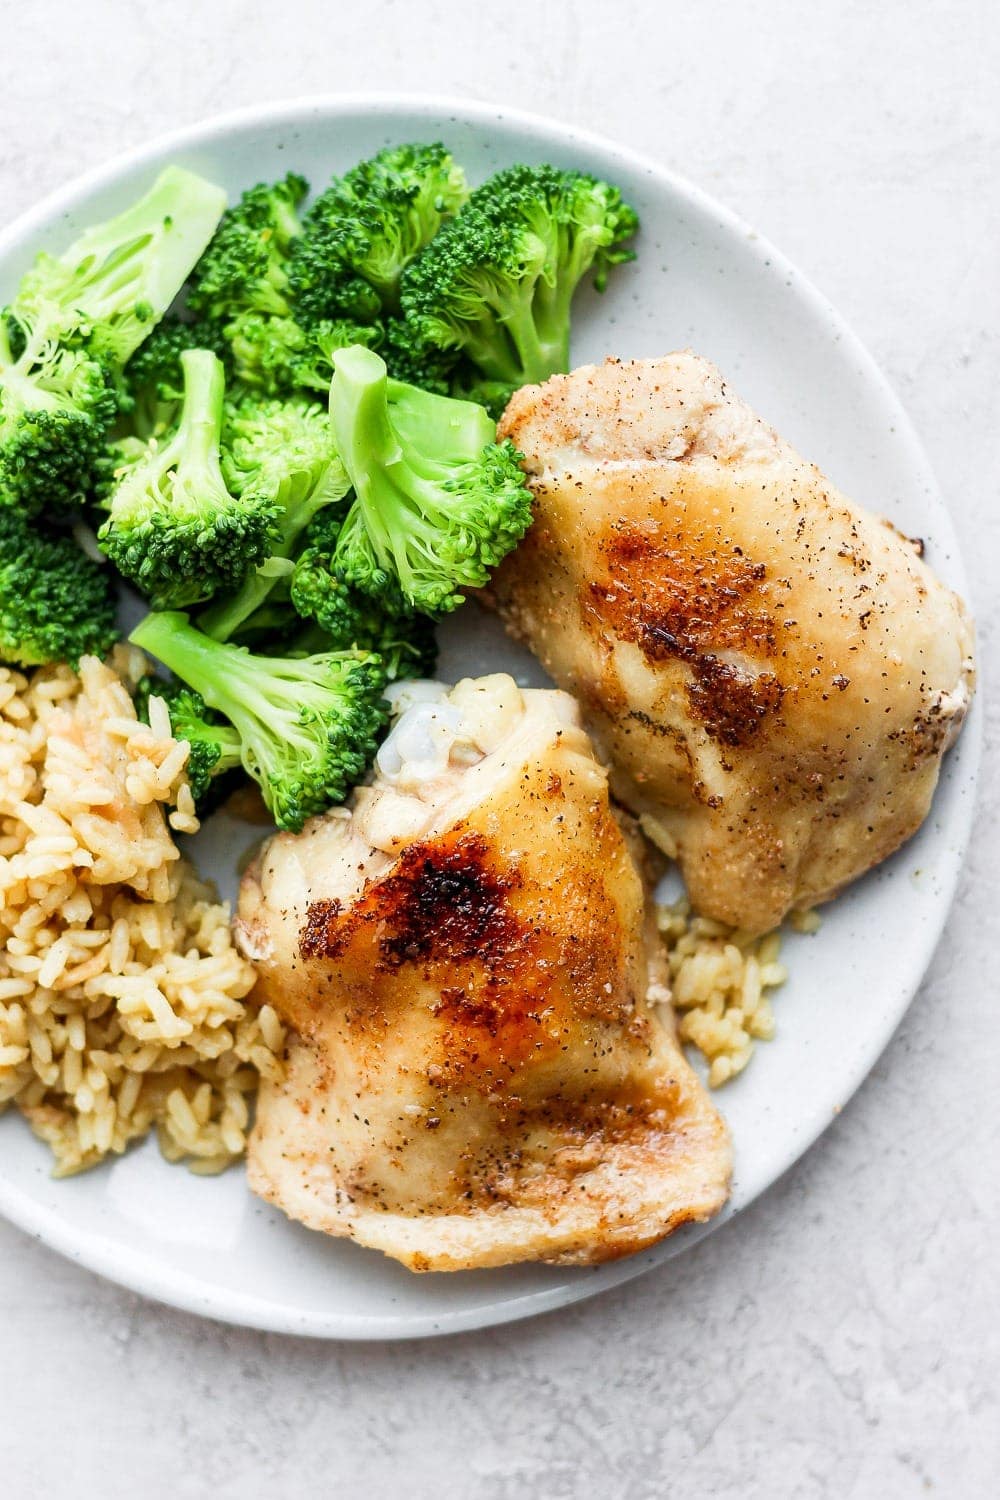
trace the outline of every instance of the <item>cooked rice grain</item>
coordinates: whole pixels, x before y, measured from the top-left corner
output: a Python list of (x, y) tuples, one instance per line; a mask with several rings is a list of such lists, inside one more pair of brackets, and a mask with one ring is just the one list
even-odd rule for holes
[(780, 934), (776, 931), (755, 939), (713, 920), (692, 915), (688, 900), (657, 906), (657, 922), (667, 950), (673, 1005), (678, 1016), (679, 1037), (699, 1049), (709, 1062), (708, 1083), (715, 1088), (741, 1073), (751, 1058), (757, 1040), (769, 1040), (775, 1032), (774, 1015), (767, 992), (783, 984), (788, 974), (779, 960)]
[(169, 830), (196, 832), (198, 824), (184, 771), (188, 748), (169, 736), (169, 721), (153, 709), (151, 727), (137, 721), (128, 687), (147, 669), (142, 653), (121, 646), (109, 666), (85, 657), (77, 675), (64, 665), (27, 674), (0, 667), (0, 1104), (17, 1106), (54, 1153), (59, 1176), (87, 1168), (156, 1128), (164, 1155), (202, 1172), (218, 1171), (244, 1153), (250, 1102), (260, 1075), (278, 1076), (285, 1038), (275, 1012), (245, 1003), (254, 983), (254, 971), (232, 946), (228, 909), (180, 856)]

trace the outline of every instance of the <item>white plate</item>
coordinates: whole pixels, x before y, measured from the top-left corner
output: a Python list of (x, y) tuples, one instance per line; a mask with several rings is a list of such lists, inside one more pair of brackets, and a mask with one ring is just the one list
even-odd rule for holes
[[(62, 1183), (49, 1179), (49, 1154), (13, 1113), (0, 1120), (0, 1212), (79, 1263), (141, 1292), (198, 1313), (270, 1330), (347, 1338), (419, 1336), (504, 1322), (590, 1296), (664, 1262), (746, 1206), (800, 1156), (848, 1101), (891, 1036), (923, 974), (947, 916), (969, 830), (980, 735), (977, 713), (949, 758), (927, 826), (902, 852), (827, 910), (818, 936), (786, 939), (791, 980), (776, 998), (777, 1039), (759, 1048), (745, 1075), (718, 1095), (735, 1137), (736, 1163), (731, 1203), (712, 1225), (679, 1234), (641, 1255), (594, 1271), (534, 1267), (418, 1278), (377, 1254), (307, 1232), (249, 1195), (240, 1169), (209, 1181), (163, 1163), (151, 1142), (111, 1165)], [(618, 183), (643, 219), (638, 262), (613, 274), (606, 295), (581, 294), (574, 318), (574, 360), (656, 355), (687, 344), (716, 361), (750, 403), (852, 496), (926, 539), (930, 564), (957, 588), (964, 586), (955, 540), (925, 456), (901, 407), (868, 354), (826, 301), (770, 246), (704, 194), (640, 157), (585, 133), (518, 113), (459, 101), (367, 97), (314, 100), (245, 111), (181, 132), (118, 160), (57, 194), (0, 235), (0, 303), (39, 247), (57, 248), (77, 229), (120, 209), (167, 162), (178, 161), (222, 183), (231, 193), (295, 167), (317, 185), (387, 143), (443, 138), (475, 180), (511, 162), (544, 160), (589, 169)], [(526, 663), (470, 605), (454, 623), (444, 651), (443, 676)], [(253, 835), (220, 819), (202, 835), (201, 864), (231, 891), (236, 853)]]

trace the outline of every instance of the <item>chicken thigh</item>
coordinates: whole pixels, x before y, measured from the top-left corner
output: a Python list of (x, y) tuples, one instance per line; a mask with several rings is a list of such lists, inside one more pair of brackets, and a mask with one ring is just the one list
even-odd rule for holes
[(512, 634), (530, 647), (559, 686), (577, 695), (599, 751), (610, 763), (612, 792), (640, 818), (643, 830), (679, 862), (696, 910), (755, 933), (774, 927), (788, 911), (823, 901), (894, 851), (920, 827), (930, 805), (942, 757), (961, 725), (972, 687), (972, 630), (962, 603), (923, 563), (918, 545), (847, 499), (735, 395), (711, 363), (684, 351), (656, 360), (585, 367), (514, 395), (499, 429), (523, 451), (537, 506), (533, 528), (494, 576), (491, 596)]
[(248, 1157), (252, 1189), (312, 1227), (377, 1248), (416, 1270), (463, 1269), (533, 1259), (585, 1264), (622, 1256), (717, 1211), (727, 1197), (731, 1158), (727, 1131), (673, 1037), (649, 1007), (665, 998), (658, 942), (644, 915), (644, 887), (573, 702), (559, 691), (520, 691), (509, 677), (497, 676), (441, 689), (409, 707), (380, 751), (375, 783), (356, 792), (354, 806), (311, 821), (301, 835), (274, 836), (244, 878), (236, 927), (238, 942), (258, 968), (260, 992), (296, 1031), (284, 1084), (263, 1083)]

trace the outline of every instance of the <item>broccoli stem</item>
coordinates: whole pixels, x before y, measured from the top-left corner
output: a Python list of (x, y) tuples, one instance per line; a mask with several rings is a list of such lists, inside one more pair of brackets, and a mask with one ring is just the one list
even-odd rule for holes
[[(199, 629), (217, 641), (227, 642), (251, 616), (268, 600), (281, 578), (279, 573), (257, 567), (249, 576), (236, 594), (218, 601), (200, 615), (198, 621)], [(275, 525), (274, 540), (268, 548), (268, 561), (292, 559), (303, 533), (315, 516), (329, 500), (320, 484), (312, 488), (306, 501), (286, 508)]]
[(29, 411), (55, 411), (65, 405), (56, 394), (26, 373), (42, 359), (47, 341), (43, 334), (31, 333), (19, 359), (15, 360), (11, 349), (7, 319), (0, 314), (0, 385), (14, 397), (17, 404), (23, 409)]
[(390, 420), (387, 402), (385, 365), (377, 355), (358, 346), (338, 354), (336, 361), (336, 377), (331, 385), (330, 412), (337, 448), (347, 472), (351, 475), (375, 552), (383, 566), (392, 554), (392, 525), (387, 523), (384, 510), (405, 506), (405, 500), (394, 482), (392, 467), (403, 462), (403, 449)]
[[(476, 453), (496, 439), (496, 425), (481, 405), (473, 401), (438, 394), (417, 388), (388, 376), (385, 383), (385, 396), (391, 415), (391, 422), (399, 440), (406, 449), (418, 453), (428, 446), (428, 439), (436, 435), (446, 435), (448, 450)], [(343, 367), (343, 354), (338, 354), (338, 369)], [(370, 366), (370, 378), (374, 379), (374, 367)], [(438, 442), (431, 441), (431, 449), (438, 447)]]
[(371, 495), (373, 474), (380, 467), (387, 467), (403, 459), (401, 444), (389, 418), (386, 366), (379, 356), (359, 345), (337, 353), (335, 364), (336, 377), (331, 385), (330, 412), (338, 451), (348, 473), (354, 477), (360, 499)]
[(209, 350), (185, 350), (181, 356), (184, 384), (183, 406), (176, 441), (181, 458), (177, 469), (196, 478), (199, 473), (211, 472), (214, 483), (222, 485), (219, 452), (222, 432), (225, 391), (225, 373), (221, 361)]
[(142, 649), (157, 657), (176, 677), (199, 693), (207, 704), (238, 725), (245, 745), (259, 735), (266, 737), (276, 733), (276, 719), (285, 719), (279, 737), (287, 744), (301, 743), (303, 751), (309, 747), (308, 735), (300, 729), (297, 734), (295, 717), (280, 708), (258, 690), (259, 665), (244, 648), (222, 644), (204, 635), (181, 611), (163, 611), (150, 613), (132, 633), (130, 639)]
[[(507, 297), (502, 304), (495, 306), (499, 337), (472, 338), (467, 351), (487, 378), (511, 384), (534, 383), (547, 379), (553, 369), (567, 369), (569, 361), (569, 298), (564, 298), (565, 305), (561, 312), (556, 299), (561, 295), (557, 286), (555, 298), (545, 295), (549, 290), (541, 277), (538, 282), (521, 288), (515, 299)], [(497, 357), (504, 344), (509, 350), (507, 357)]]
[(205, 179), (178, 166), (170, 166), (161, 173), (148, 192), (115, 218), (86, 230), (59, 259), (72, 278), (69, 288), (76, 306), (92, 319), (102, 321), (115, 317), (136, 296), (149, 306), (150, 326), (166, 311), (212, 235), (227, 203), (224, 191)]
[[(236, 594), (215, 604), (199, 616), (199, 628), (207, 635), (220, 642), (228, 641), (236, 632), (267, 600), (280, 580), (277, 574), (257, 568)], [(277, 539), (269, 549), (269, 559), (291, 559), (299, 538), (318, 507), (303, 508), (292, 515), (286, 515), (277, 527)]]
[(148, 614), (132, 632), (130, 639), (143, 650), (157, 657), (178, 678), (189, 685), (212, 707), (224, 712), (223, 706), (215, 701), (219, 658), (217, 644), (207, 640), (193, 627), (185, 614), (179, 611), (161, 611)]
[[(308, 731), (297, 723), (298, 702), (278, 704), (260, 690), (259, 682), (271, 680), (296, 680), (295, 663), (267, 658), (268, 675), (262, 676), (260, 658), (253, 657), (244, 647), (219, 642), (206, 636), (181, 611), (161, 611), (148, 614), (130, 635), (132, 642), (159, 659), (180, 680), (199, 693), (206, 703), (239, 727), (245, 741), (254, 739), (248, 720), (252, 720), (257, 733), (265, 737), (277, 735), (286, 744), (300, 744), (304, 752), (311, 743)], [(279, 733), (276, 721), (283, 720)]]
[(410, 474), (400, 439), (391, 421), (387, 399), (387, 380), (384, 362), (372, 352), (357, 346), (336, 355), (336, 376), (331, 386), (330, 415), (339, 454), (354, 483), (365, 526), (380, 565), (393, 567), (405, 587), (412, 582), (407, 541), (427, 558), (433, 557), (434, 527), (408, 503), (405, 489), (398, 481), (405, 475), (413, 489), (415, 477)]

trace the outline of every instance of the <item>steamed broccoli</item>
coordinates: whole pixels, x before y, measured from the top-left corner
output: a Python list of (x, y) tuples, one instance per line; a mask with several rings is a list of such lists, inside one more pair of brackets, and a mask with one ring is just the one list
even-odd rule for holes
[(194, 314), (227, 323), (243, 312), (286, 316), (289, 312), (287, 264), (292, 247), (301, 230), (298, 208), (308, 192), (308, 182), (298, 174), (290, 173), (276, 184), (259, 184), (244, 193), (237, 204), (225, 213), (211, 241), (194, 270), (186, 302)]
[(297, 390), (313, 390), (326, 397), (332, 373), (332, 352), (357, 342), (376, 347), (383, 335), (378, 323), (356, 323), (349, 319), (302, 316), (290, 297), (289, 268), (294, 247), (302, 232), (299, 210), (309, 187), (305, 179), (291, 172), (277, 184), (257, 184), (226, 214), (193, 275), (187, 305), (197, 316), (219, 324), (230, 347), (235, 375), (240, 382), (275, 397)]
[(372, 758), (389, 709), (381, 695), (387, 678), (379, 657), (356, 651), (327, 652), (303, 658), (254, 656), (241, 646), (217, 642), (196, 629), (182, 612), (150, 613), (132, 633), (131, 641), (153, 654), (233, 725), (240, 737), (242, 766), (260, 785), (265, 800), (279, 826), (298, 832), (307, 818), (342, 800), (363, 775)]
[(58, 258), (43, 252), (22, 280), (10, 311), (33, 328), (43, 324), (49, 335), (64, 343), (85, 342), (89, 352), (120, 371), (170, 306), (211, 237), (225, 207), (225, 192), (196, 174), (174, 166), (164, 169), (148, 192), (117, 217), (87, 230)]
[(386, 148), (331, 183), (305, 216), (303, 234), (294, 245), (289, 271), (293, 297), (301, 317), (308, 321), (344, 317), (370, 322), (384, 311), (394, 311), (398, 305), (400, 278), (406, 266), (469, 196), (464, 173), (442, 145), (409, 145)]
[(172, 167), (165, 170), (147, 194), (118, 217), (85, 231), (62, 256), (40, 255), (21, 283), (0, 327), (0, 503), (20, 503), (33, 512), (45, 507), (57, 511), (81, 503), (101, 459), (103, 439), (120, 406), (129, 400), (122, 379), (123, 367), (169, 306), (212, 233), (226, 202), (222, 191), (194, 174)]
[(470, 359), (486, 380), (514, 386), (540, 381), (569, 367), (570, 300), (583, 277), (592, 270), (596, 287), (603, 291), (609, 266), (634, 258), (624, 244), (638, 229), (637, 216), (613, 186), (582, 173), (545, 166), (521, 166), (504, 169), (476, 190), (455, 218), (446, 223), (419, 257), (407, 268), (402, 281), (402, 306), (415, 348)]
[(354, 647), (377, 652), (383, 658), (389, 681), (401, 676), (432, 676), (437, 653), (433, 620), (408, 608), (401, 596), (386, 590), (377, 601), (350, 584), (336, 567), (335, 552), (344, 518), (334, 509), (321, 513), (310, 527), (290, 580), (290, 600), (302, 619), (315, 621), (333, 648)]
[(180, 355), (184, 388), (181, 415), (177, 427), (161, 441), (154, 438), (144, 445), (131, 442), (118, 445), (122, 463), (103, 506), (109, 513), (98, 534), (102, 547), (125, 577), (133, 581), (159, 607), (191, 604), (238, 586), (247, 572), (265, 553), (272, 535), (276, 511), (273, 498), (264, 487), (247, 486), (238, 497), (229, 492), (221, 470), (219, 446), (222, 431), (225, 385), (222, 364), (209, 350), (186, 350)]
[(220, 792), (225, 792), (231, 784), (230, 773), (241, 766), (241, 741), (237, 731), (209, 708), (199, 694), (184, 685), (146, 675), (137, 684), (135, 699), (137, 716), (145, 722), (149, 721), (149, 697), (154, 696), (163, 700), (169, 715), (172, 736), (177, 740), (187, 742), (190, 748), (185, 770), (197, 811), (202, 815), (218, 804)]
[(228, 486), (238, 495), (267, 495), (273, 507), (273, 521), (266, 562), (249, 573), (237, 593), (217, 600), (201, 617), (198, 626), (218, 640), (228, 640), (255, 611), (259, 610), (291, 571), (291, 560), (300, 536), (318, 511), (342, 501), (351, 484), (334, 448), (329, 417), (325, 410), (303, 399), (259, 401), (247, 396), (230, 411), (226, 425), (223, 470)]
[(236, 205), (226, 212), (213, 238), (194, 271), (187, 299), (188, 308), (197, 318), (217, 324), (230, 346), (238, 379), (274, 394), (295, 384), (291, 367), (312, 353), (310, 339), (294, 317), (289, 298), (287, 268), (293, 244), (301, 232), (299, 209), (309, 189), (305, 178), (291, 172), (275, 184), (260, 183), (245, 192)]
[(69, 535), (34, 528), (18, 511), (0, 508), (0, 660), (26, 666), (66, 660), (75, 665), (82, 654), (105, 655), (116, 639), (114, 581), (109, 569), (85, 555)]
[[(227, 481), (236, 494), (249, 485), (275, 495), (279, 509), (268, 559), (247, 578), (236, 594), (218, 599), (198, 617), (197, 627), (218, 640), (230, 640), (283, 655), (353, 647), (377, 652), (384, 657), (388, 676), (429, 672), (435, 653), (432, 622), (413, 613), (398, 592), (386, 588), (378, 602), (346, 582), (333, 563), (333, 554), (347, 508), (345, 498), (351, 484), (335, 451), (328, 413), (304, 400), (257, 402), (246, 396), (232, 412), (227, 427), (228, 450), (222, 463)], [(315, 622), (320, 632), (311, 636), (307, 622)]]
[(385, 363), (369, 350), (354, 348), (337, 353), (329, 403), (335, 442), (357, 495), (345, 520), (333, 556), (334, 566), (347, 581), (380, 599), (401, 593), (408, 605), (431, 614), (452, 609), (464, 601), (459, 589), (485, 585), (489, 571), (512, 549), (530, 524), (532, 499), (520, 467), (520, 456), (510, 443), (495, 444), (495, 426), (481, 406), (438, 396), (387, 378)]
[(103, 460), (107, 431), (120, 405), (107, 368), (83, 350), (62, 347), (50, 337), (43, 325), (36, 329), (24, 322), (13, 324), (18, 337), (13, 347), (11, 321), (0, 316), (0, 510), (15, 506), (32, 515), (44, 510), (60, 515), (82, 505), (89, 485)]

